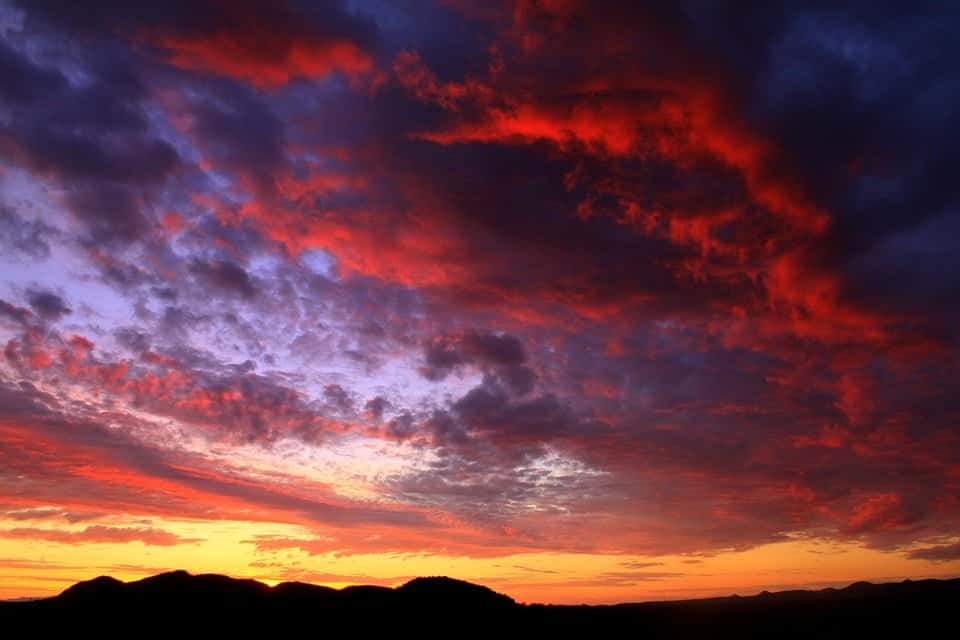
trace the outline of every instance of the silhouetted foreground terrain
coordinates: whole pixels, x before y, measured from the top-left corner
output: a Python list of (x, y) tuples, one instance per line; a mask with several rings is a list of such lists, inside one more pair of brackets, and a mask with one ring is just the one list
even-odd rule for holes
[(953, 637), (960, 598), (960, 579), (907, 581), (887, 584), (857, 583), (842, 589), (765, 593), (756, 596), (598, 606), (522, 605), (485, 587), (449, 578), (418, 578), (395, 589), (372, 586), (353, 586), (341, 590), (294, 582), (269, 587), (256, 581), (175, 571), (128, 583), (105, 576), (77, 584), (55, 597), (38, 601), (0, 603), (0, 629), (28, 630), (35, 633), (54, 628), (109, 637), (132, 637), (160, 632), (189, 636), (196, 632), (287, 634), (283, 637), (322, 637), (339, 630), (360, 638), (372, 633), (414, 634), (418, 637), (471, 636), (482, 630), (503, 635), (584, 633), (598, 638), (623, 635), (647, 638), (774, 638), (793, 637), (824, 638)]

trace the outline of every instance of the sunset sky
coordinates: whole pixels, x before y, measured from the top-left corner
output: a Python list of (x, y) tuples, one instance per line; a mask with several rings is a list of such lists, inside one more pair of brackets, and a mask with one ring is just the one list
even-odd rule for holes
[(960, 12), (953, 2), (607, 2), (568, 0), (118, 1), (24, 0), (0, 4), (0, 598), (43, 596), (103, 573), (130, 580), (171, 569), (328, 584), (398, 584), (418, 575), (446, 575), (482, 583), (526, 602), (615, 602), (960, 575), (960, 111)]

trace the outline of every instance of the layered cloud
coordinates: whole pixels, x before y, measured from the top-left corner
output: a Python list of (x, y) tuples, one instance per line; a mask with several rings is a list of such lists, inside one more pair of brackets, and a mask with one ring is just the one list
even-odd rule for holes
[[(484, 558), (520, 553), (715, 554), (783, 541), (854, 544), (930, 563), (956, 560), (960, 473), (956, 292), (955, 83), (952, 10), (862, 3), (731, 7), (720, 3), (518, 2), (487, 3), (177, 2), (157, 6), (27, 1), (0, 9), (0, 260), (2, 538), (65, 545), (136, 543), (176, 547), (202, 539), (167, 526), (167, 520), (294, 526), (296, 531), (251, 533), (242, 540), (255, 554), (432, 554)], [(670, 578), (675, 571), (626, 566), (598, 575), (596, 584), (623, 585)], [(94, 525), (62, 514), (96, 514)]]

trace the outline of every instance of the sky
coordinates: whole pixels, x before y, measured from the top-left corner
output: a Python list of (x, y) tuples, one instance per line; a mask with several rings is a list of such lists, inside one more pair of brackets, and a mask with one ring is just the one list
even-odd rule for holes
[(576, 0), (174, 0), (166, 2), (14, 0), (0, 9), (0, 598), (45, 596), (101, 573), (131, 580), (171, 569), (328, 584), (398, 584), (419, 575), (447, 575), (488, 585), (525, 602), (618, 602), (960, 575), (960, 250), (960, 114), (960, 12), (953, 2), (616, 2)]

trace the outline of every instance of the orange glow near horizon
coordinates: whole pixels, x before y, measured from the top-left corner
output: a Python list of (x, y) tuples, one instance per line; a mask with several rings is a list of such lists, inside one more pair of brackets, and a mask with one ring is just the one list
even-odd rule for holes
[(675, 599), (960, 575), (960, 203), (956, 187), (958, 75), (954, 8), (905, 10), (868, 2), (834, 12), (801, 1), (778, 4), (593, 0), (439, 0), (435, 2), (214, 0), (129, 3), (0, 1), (0, 598), (47, 596), (102, 573), (129, 580), (176, 569), (278, 582), (398, 585), (418, 576), (445, 575), (489, 586), (524, 602), (591, 603)]
[[(297, 549), (258, 552), (250, 539), (254, 532), (299, 538), (305, 533), (300, 527), (236, 521), (215, 522), (159, 519), (149, 524), (181, 539), (182, 543), (57, 541), (0, 537), (0, 599), (53, 596), (74, 583), (106, 574), (128, 582), (178, 568), (195, 573), (219, 573), (238, 578), (252, 578), (270, 585), (293, 580), (338, 588), (358, 584), (397, 586), (418, 576), (445, 575), (485, 585), (525, 603), (586, 604), (672, 600), (794, 589), (811, 589), (845, 586), (856, 581), (890, 582), (913, 578), (954, 577), (960, 574), (960, 561), (936, 561), (908, 558), (908, 554), (874, 550), (855, 543), (830, 543), (814, 540), (797, 540), (760, 546), (744, 551), (727, 551), (709, 555), (642, 556), (581, 553), (520, 553), (489, 557), (448, 556), (441, 553), (362, 553), (345, 555), (332, 552), (312, 555)], [(0, 529), (15, 531), (23, 522), (1, 521)], [(82, 531), (84, 527), (75, 524), (70, 530)]]
[[(268, 531), (278, 535), (302, 536), (298, 527), (234, 521), (217, 522), (162, 520), (151, 524), (191, 542), (160, 546), (138, 542), (118, 543), (60, 543), (53, 541), (0, 538), (0, 599), (53, 596), (78, 581), (107, 574), (127, 582), (183, 567), (193, 573), (219, 573), (239, 578), (252, 578), (271, 585), (292, 580), (340, 588), (357, 584), (397, 586), (417, 576), (447, 575), (485, 585), (525, 603), (594, 604), (756, 594), (764, 590), (809, 589), (844, 586), (859, 580), (882, 582), (931, 577), (954, 577), (960, 573), (960, 561), (938, 562), (908, 558), (906, 554), (872, 550), (857, 544), (841, 544), (799, 540), (760, 546), (750, 550), (721, 552), (714, 555), (663, 556), (551, 553), (523, 553), (487, 558), (410, 553), (340, 555), (335, 552), (313, 555), (294, 550), (261, 553), (254, 550), (249, 537)], [(15, 523), (3, 522), (0, 526), (7, 528)]]

